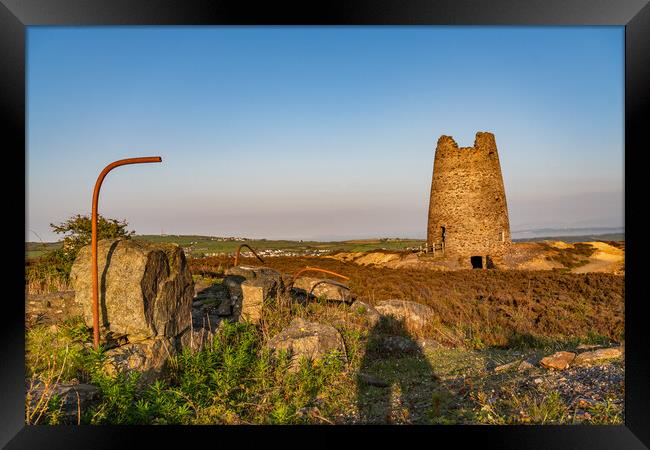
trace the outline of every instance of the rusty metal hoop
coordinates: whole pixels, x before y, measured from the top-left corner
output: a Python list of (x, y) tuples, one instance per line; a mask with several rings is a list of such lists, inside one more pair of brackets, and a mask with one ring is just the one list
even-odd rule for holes
[(289, 289), (292, 288), (297, 278), (303, 273), (309, 271), (316, 271), (325, 273), (340, 277), (348, 281), (350, 278), (344, 275), (335, 272), (320, 268), (307, 266), (295, 273), (289, 285)]
[(99, 348), (99, 300), (97, 250), (97, 236), (98, 202), (101, 185), (106, 175), (114, 168), (124, 165), (143, 163), (163, 162), (160, 156), (153, 157), (145, 157), (131, 158), (114, 161), (106, 166), (100, 173), (94, 187), (92, 202), (91, 230), (91, 263), (93, 295), (92, 300), (93, 328), (93, 340), (95, 349)]
[[(321, 280), (314, 284), (311, 288), (307, 295), (306, 300), (307, 298), (307, 302), (312, 295), (315, 287), (321, 284), (330, 284), (334, 286), (340, 287), (350, 292), (350, 288), (346, 286), (333, 282), (333, 280)], [(343, 300), (345, 304), (349, 304), (352, 303), (347, 300)]]
[(234, 262), (234, 266), (238, 266), (241, 248), (246, 247), (252, 251), (252, 252), (257, 258), (260, 262), (264, 263), (264, 260), (256, 253), (254, 249), (247, 244), (240, 244), (237, 248)]

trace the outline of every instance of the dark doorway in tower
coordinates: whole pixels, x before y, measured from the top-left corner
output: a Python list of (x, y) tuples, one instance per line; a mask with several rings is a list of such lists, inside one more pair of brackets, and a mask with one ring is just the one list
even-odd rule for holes
[(482, 256), (471, 256), (470, 259), (472, 266), (473, 269), (482, 269), (483, 267), (483, 261)]
[(446, 229), (443, 225), (441, 228), (441, 240), (444, 245), (446, 234)]

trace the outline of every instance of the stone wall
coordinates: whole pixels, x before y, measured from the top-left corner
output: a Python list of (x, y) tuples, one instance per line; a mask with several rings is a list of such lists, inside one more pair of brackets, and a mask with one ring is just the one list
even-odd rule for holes
[(473, 147), (459, 147), (452, 137), (443, 135), (438, 140), (435, 155), (430, 199), (427, 241), (429, 245), (442, 242), (442, 227), (445, 227), (445, 256), (501, 255), (506, 251), (511, 242), (508, 214), (504, 187), (495, 138), (492, 133), (478, 132)]

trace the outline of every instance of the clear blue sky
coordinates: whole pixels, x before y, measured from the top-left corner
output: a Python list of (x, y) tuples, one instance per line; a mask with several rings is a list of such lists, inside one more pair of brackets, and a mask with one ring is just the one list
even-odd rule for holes
[(475, 131), (495, 132), (503, 172), (512, 231), (543, 227), (622, 226), (624, 181), (624, 27), (432, 27), (29, 27), (27, 37), (27, 239), (56, 240), (48, 225), (76, 214), (90, 214), (92, 188), (99, 171), (110, 161), (126, 157), (160, 155), (164, 163), (119, 168), (107, 176), (102, 189), (100, 214), (125, 219), (139, 233), (233, 235), (250, 237), (336, 239), (385, 236), (424, 237), (435, 145), (440, 134), (452, 135), (461, 146), (473, 145)]

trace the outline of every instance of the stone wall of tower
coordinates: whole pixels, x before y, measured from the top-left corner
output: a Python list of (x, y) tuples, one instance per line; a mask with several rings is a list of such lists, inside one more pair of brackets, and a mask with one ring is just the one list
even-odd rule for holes
[(439, 138), (435, 154), (430, 200), (427, 239), (429, 245), (442, 242), (442, 227), (445, 227), (445, 254), (466, 256), (483, 255), (501, 255), (507, 250), (511, 242), (508, 213), (505, 192), (496, 144), (494, 134), (485, 132), (477, 132), (473, 147), (459, 147), (452, 137), (443, 135)]

